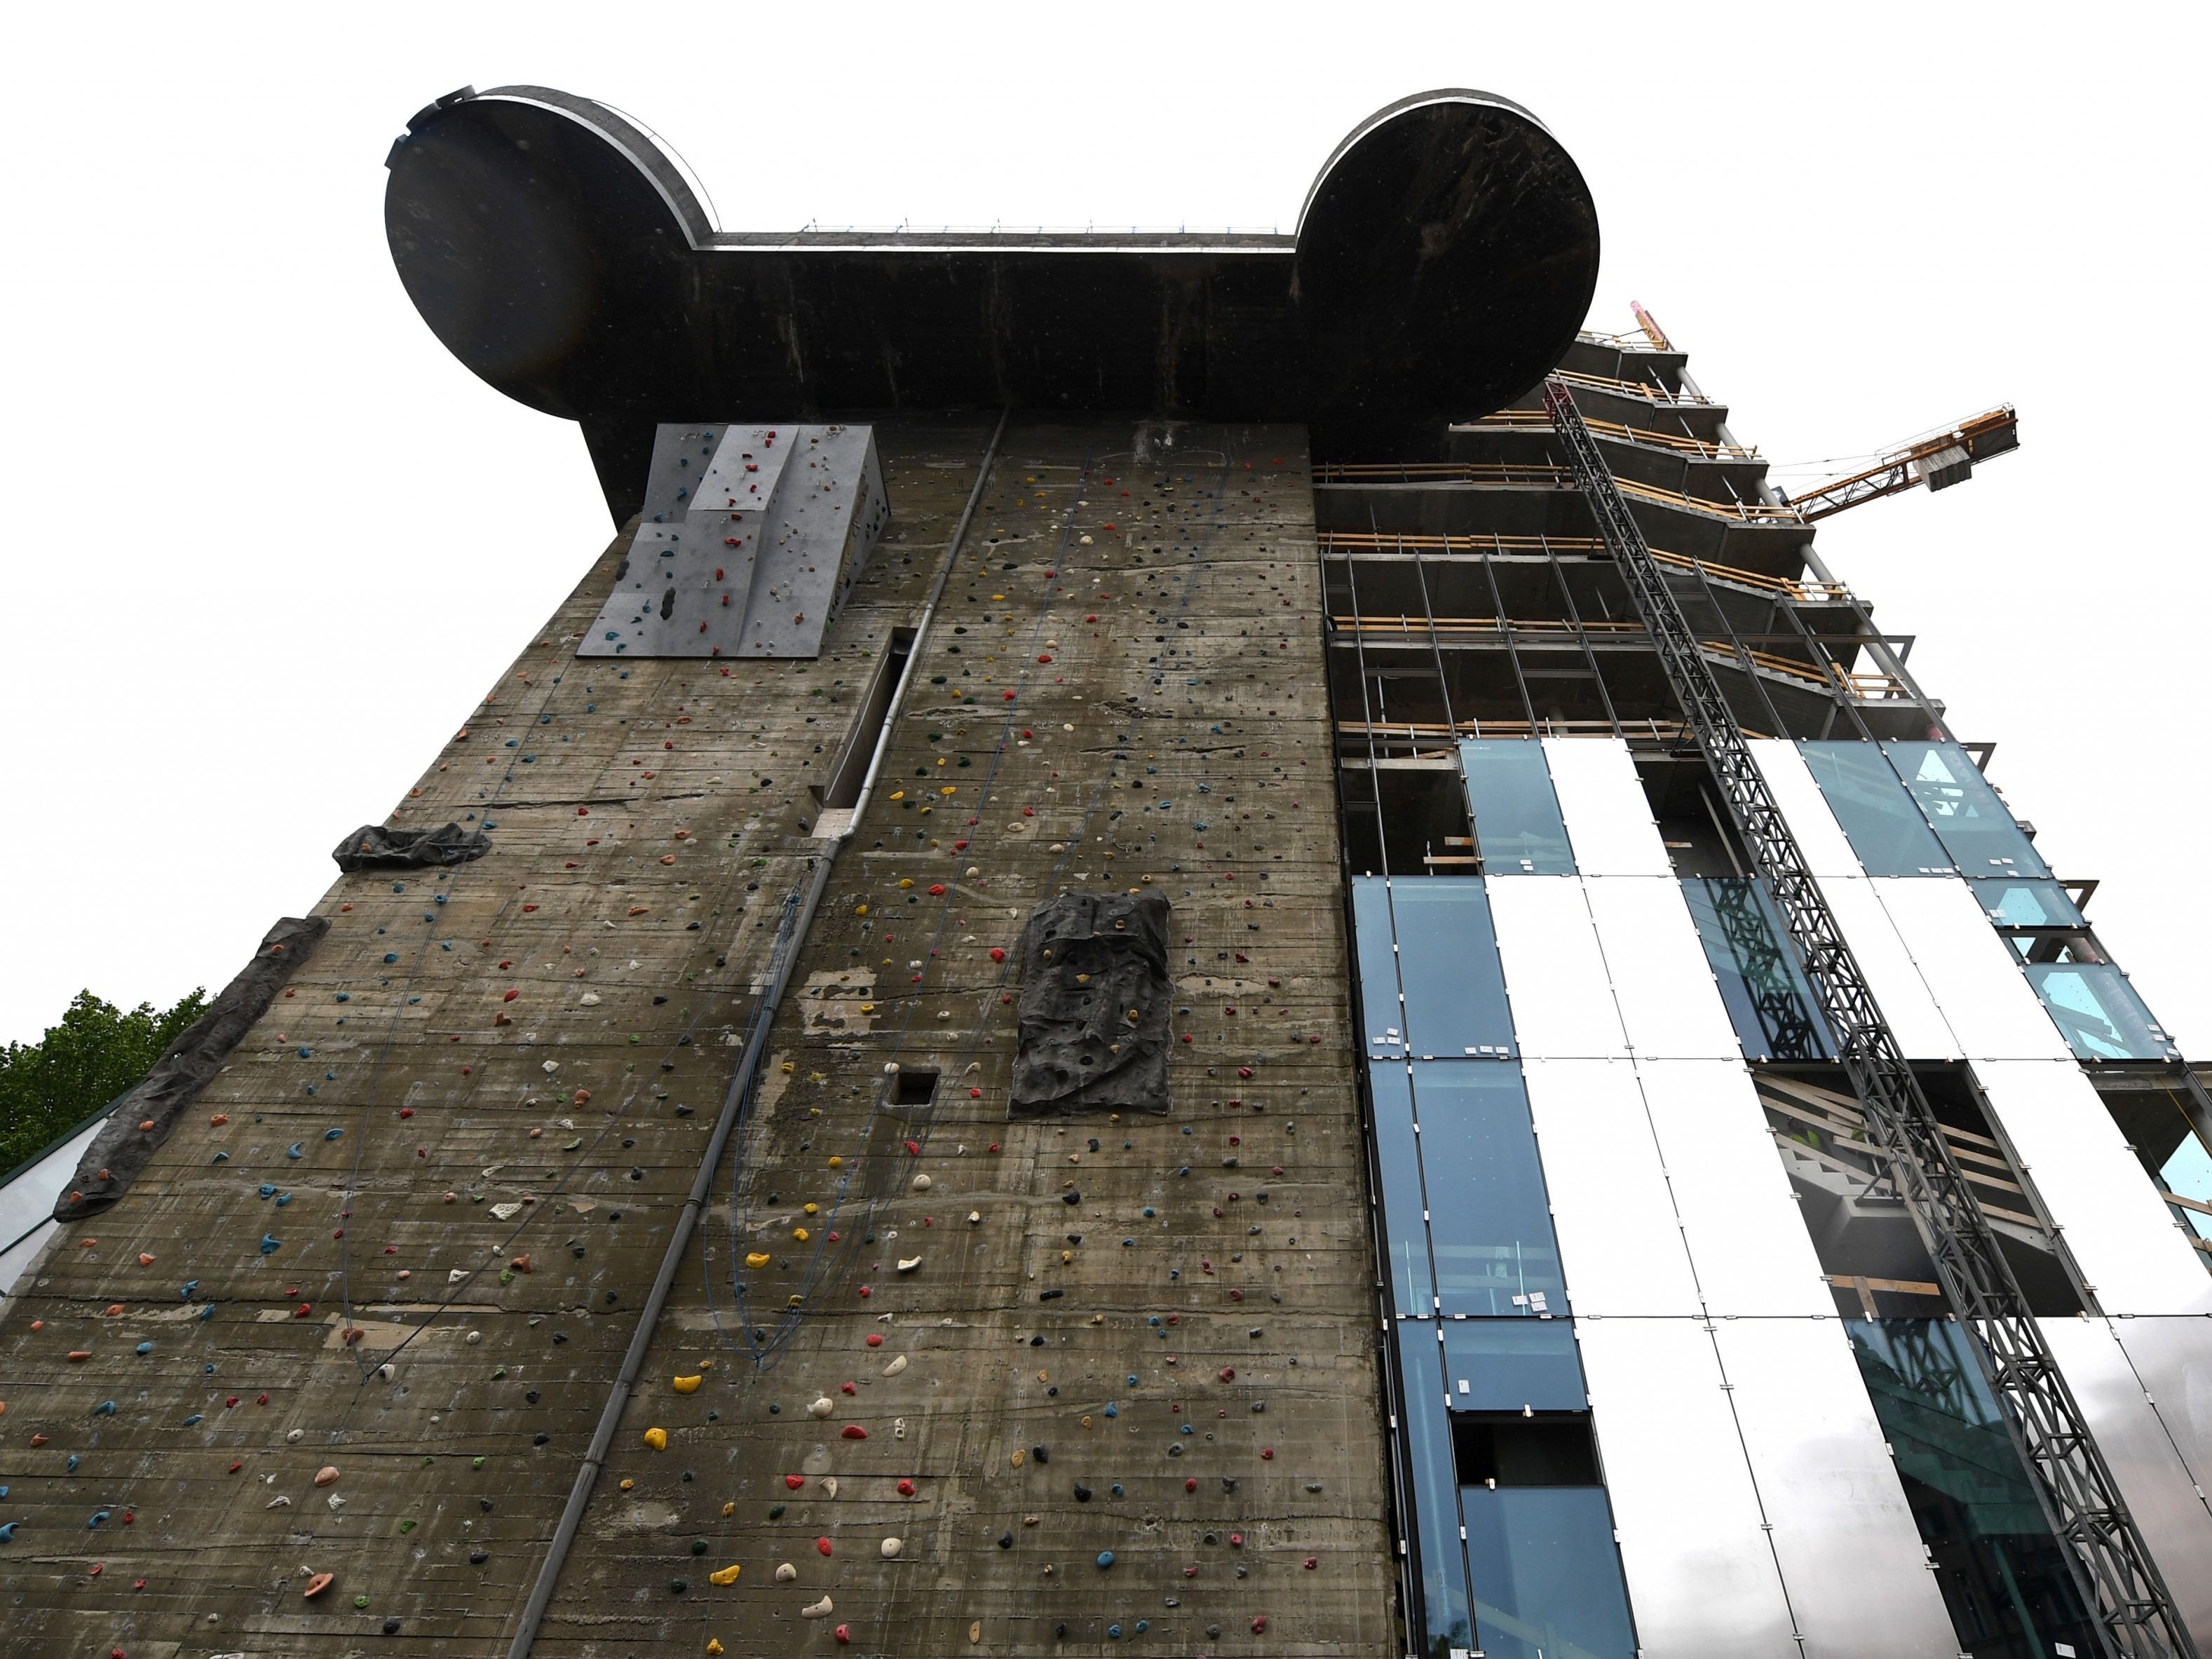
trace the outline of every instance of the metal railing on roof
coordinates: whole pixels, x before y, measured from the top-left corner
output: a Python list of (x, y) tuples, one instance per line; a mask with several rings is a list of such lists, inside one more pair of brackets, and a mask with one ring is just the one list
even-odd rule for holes
[[(1556, 465), (1480, 462), (1430, 462), (1423, 463), (1334, 463), (1317, 465), (1313, 471), (1316, 484), (1392, 483), (1444, 483), (1572, 489), (1577, 488), (1570, 470)], [(1624, 479), (1615, 479), (1622, 494), (1658, 505), (1741, 523), (1802, 525), (1805, 521), (1803, 512), (1793, 506), (1717, 501)]]
[[(1492, 553), (1530, 552), (1611, 558), (1601, 538), (1483, 535), (1322, 531), (1316, 533), (1322, 553), (1364, 551), (1483, 556)], [(1698, 573), (1711, 580), (1764, 592), (1796, 603), (1833, 603), (1849, 601), (1850, 589), (1838, 582), (1779, 578), (1653, 549), (1653, 556), (1664, 565)]]

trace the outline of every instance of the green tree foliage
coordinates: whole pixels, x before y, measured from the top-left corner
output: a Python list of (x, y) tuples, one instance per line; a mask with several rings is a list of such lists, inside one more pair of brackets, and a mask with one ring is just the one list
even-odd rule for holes
[(82, 1123), (142, 1079), (177, 1036), (202, 1015), (208, 1001), (203, 988), (162, 1012), (145, 1002), (126, 1012), (83, 990), (57, 1024), (35, 1044), (10, 1043), (0, 1055), (0, 1173), (4, 1173)]

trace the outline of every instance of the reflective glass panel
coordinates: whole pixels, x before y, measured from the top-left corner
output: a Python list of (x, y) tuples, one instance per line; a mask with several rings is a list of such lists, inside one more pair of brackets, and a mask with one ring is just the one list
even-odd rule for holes
[(1636, 1651), (1607, 1495), (1601, 1487), (1473, 1487), (1461, 1492), (1480, 1650), (1486, 1659), (1632, 1659)]
[(1832, 1045), (1819, 1002), (1788, 943), (1778, 914), (1759, 884), (1747, 878), (1684, 878), (1681, 890), (1747, 1060), (1819, 1060), (1833, 1058)]
[[(2212, 1202), (2212, 1158), (2193, 1132), (2185, 1136), (2159, 1171), (2167, 1191), (2202, 1201)], [(2212, 1216), (2185, 1209), (2180, 1212), (2193, 1231), (2200, 1237), (2212, 1238)]]
[(1428, 1316), (1435, 1310), (1434, 1291), (1429, 1256), (1419, 1146), (1414, 1132), (1411, 1088), (1401, 1065), (1382, 1064), (1370, 1067), (1370, 1080), (1374, 1108), (1376, 1157), (1381, 1173), (1382, 1206), (1382, 1232), (1389, 1267), (1394, 1309), (1401, 1316)]
[(1512, 1054), (1513, 1029), (1486, 893), (1480, 883), (1449, 878), (1395, 878), (1390, 890), (1410, 1054), (1437, 1057)]
[(1974, 880), (1973, 892), (1994, 926), (2004, 927), (2081, 927), (2087, 924), (2080, 910), (2057, 881), (2046, 879), (2017, 880), (1999, 878)]
[(1961, 747), (1953, 743), (1892, 741), (1881, 745), (1958, 868), (1969, 878), (2004, 876), (2046, 877), (2050, 871), (1980, 770)]
[(1449, 1321), (1443, 1325), (1446, 1379), (1452, 1409), (1476, 1411), (1581, 1411), (1588, 1405), (1571, 1322), (1564, 1319), (1538, 1320), (1515, 1318)]
[(1473, 1647), (1455, 1467), (1434, 1322), (1402, 1321), (1397, 1326), (1401, 1381), (1405, 1397), (1401, 1438), (1407, 1469), (1416, 1529), (1426, 1642), (1423, 1650), (1431, 1659), (1446, 1659), (1452, 1650)]
[(1443, 1312), (1504, 1316), (1565, 1311), (1566, 1298), (1526, 1095), (1516, 1065), (1479, 1061), (1431, 1063), (1419, 1066), (1414, 1083), (1423, 1171), (1429, 1203), (1431, 1245)]
[(1872, 876), (1911, 876), (1951, 870), (1954, 862), (1877, 745), (1863, 742), (1807, 741), (1798, 744), (1808, 766), (1867, 873)]
[(1571, 874), (1577, 872), (1541, 744), (1530, 738), (1462, 741), (1459, 746), (1478, 847), (1486, 875)]
[(1404, 1035), (1393, 945), (1393, 933), (1388, 892), (1382, 877), (1355, 878), (1352, 882), (1355, 963), (1359, 977), (1361, 1004), (1365, 1022), (1366, 1053), (1372, 1058), (1402, 1055)]
[(2180, 1058), (2178, 1051), (2118, 968), (2109, 964), (2068, 963), (2026, 963), (2024, 969), (2074, 1052), (2081, 1058), (2091, 1060), (2163, 1060)]

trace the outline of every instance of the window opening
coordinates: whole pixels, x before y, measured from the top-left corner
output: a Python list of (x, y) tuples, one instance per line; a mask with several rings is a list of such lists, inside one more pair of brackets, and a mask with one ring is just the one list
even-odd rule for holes
[(934, 1100), (939, 1079), (938, 1069), (902, 1066), (894, 1076), (890, 1103), (903, 1107), (927, 1106)]

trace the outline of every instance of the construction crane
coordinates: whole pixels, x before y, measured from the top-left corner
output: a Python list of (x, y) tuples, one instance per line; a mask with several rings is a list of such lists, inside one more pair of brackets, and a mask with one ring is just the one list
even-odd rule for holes
[(1831, 482), (1785, 501), (1797, 507), (1809, 523), (1863, 503), (1924, 483), (1930, 491), (1945, 489), (1970, 477), (1974, 465), (2019, 447), (2014, 407), (2006, 404), (1974, 416), (1952, 428), (1920, 437), (1885, 454), (1874, 467)]

